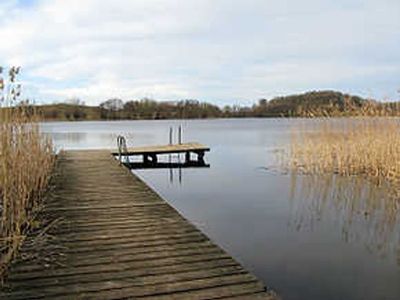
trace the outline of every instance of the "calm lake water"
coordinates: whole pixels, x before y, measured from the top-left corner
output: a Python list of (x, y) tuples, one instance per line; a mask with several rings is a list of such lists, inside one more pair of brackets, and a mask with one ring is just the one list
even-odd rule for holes
[(333, 177), (316, 178), (286, 174), (278, 167), (277, 155), (289, 142), (291, 128), (298, 128), (302, 120), (268, 119), (233, 119), (228, 120), (80, 122), (60, 122), (43, 124), (43, 130), (52, 136), (58, 149), (78, 149), (115, 148), (117, 134), (125, 135), (130, 146), (168, 144), (169, 127), (183, 125), (183, 141), (197, 141), (210, 146), (211, 152), (206, 154), (205, 159), (211, 168), (175, 169), (149, 169), (133, 171), (182, 214), (285, 299), (400, 299), (400, 252), (399, 247), (400, 231), (397, 211), (391, 210), (390, 200), (383, 188), (376, 188), (359, 178), (347, 179)]

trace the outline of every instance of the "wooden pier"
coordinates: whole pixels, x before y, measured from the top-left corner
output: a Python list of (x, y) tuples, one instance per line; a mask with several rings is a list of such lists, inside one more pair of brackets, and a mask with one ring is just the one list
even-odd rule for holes
[(266, 289), (260, 281), (245, 270), (228, 254), (217, 246), (125, 167), (118, 164), (109, 151), (69, 151), (60, 154), (55, 181), (55, 189), (46, 201), (45, 207), (37, 217), (41, 222), (40, 229), (27, 237), (19, 254), (9, 271), (9, 276), (0, 293), (0, 299), (271, 299), (276, 299), (274, 293)]
[(130, 156), (143, 156), (143, 163), (158, 163), (158, 155), (172, 154), (185, 153), (185, 161), (190, 163), (191, 159), (191, 153), (197, 154), (197, 161), (203, 161), (205, 152), (210, 151), (210, 148), (201, 144), (196, 142), (188, 143), (165, 145), (160, 145), (140, 147), (136, 147), (125, 149), (127, 150), (121, 153), (119, 152), (112, 153), (115, 155)]

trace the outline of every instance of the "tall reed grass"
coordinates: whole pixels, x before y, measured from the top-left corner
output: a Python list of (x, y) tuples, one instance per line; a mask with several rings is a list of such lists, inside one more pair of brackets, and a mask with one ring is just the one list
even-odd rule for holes
[(399, 187), (400, 175), (400, 119), (396, 117), (362, 117), (358, 118), (319, 119), (309, 122), (308, 126), (301, 129), (296, 129), (292, 134), (289, 156), (289, 167), (302, 173), (315, 174), (332, 173), (345, 176), (354, 175), (366, 176), (378, 183), (385, 181), (392, 183), (395, 187)]
[(39, 131), (39, 117), (30, 106), (17, 104), (20, 91), (20, 86), (15, 79), (20, 69), (11, 68), (6, 78), (1, 77), (0, 84), (1, 101), (0, 114), (0, 230), (0, 275), (2, 275), (24, 239), (26, 233), (30, 226), (50, 179), (54, 163), (53, 147), (50, 140), (45, 138)]

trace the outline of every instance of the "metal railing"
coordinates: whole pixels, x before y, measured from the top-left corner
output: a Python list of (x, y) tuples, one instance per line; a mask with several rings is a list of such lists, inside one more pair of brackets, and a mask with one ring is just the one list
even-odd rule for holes
[(123, 157), (122, 159), (123, 155), (125, 158), (125, 163), (129, 163), (129, 156), (127, 155), (128, 151), (125, 137), (121, 135), (120, 134), (117, 138), (118, 156), (119, 154), (118, 159), (121, 165), (123, 163), (122, 161)]
[[(178, 140), (178, 144), (182, 144), (182, 140), (183, 134), (182, 136), (183, 131), (182, 129), (182, 125), (179, 125), (178, 128), (177, 136)], [(173, 143), (173, 139), (174, 131), (172, 126), (170, 126), (169, 131), (169, 145), (172, 145)]]

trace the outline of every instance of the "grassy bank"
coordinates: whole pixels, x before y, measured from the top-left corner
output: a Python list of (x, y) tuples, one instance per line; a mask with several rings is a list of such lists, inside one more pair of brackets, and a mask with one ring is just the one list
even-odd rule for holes
[(3, 88), (3, 97), (2, 106), (7, 108), (1, 110), (0, 119), (0, 211), (1, 218), (0, 223), (0, 276), (3, 272), (21, 244), (38, 208), (49, 181), (53, 167), (54, 161), (53, 149), (50, 140), (43, 137), (39, 130), (38, 117), (32, 110), (25, 106), (18, 106), (14, 105), (16, 98), (13, 94), (14, 80), (9, 80), (9, 87)]

